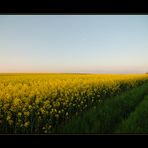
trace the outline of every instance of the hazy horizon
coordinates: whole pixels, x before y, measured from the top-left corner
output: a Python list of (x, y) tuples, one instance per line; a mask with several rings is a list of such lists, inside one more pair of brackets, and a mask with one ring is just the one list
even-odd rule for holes
[(147, 59), (148, 51), (148, 15), (0, 15), (0, 73), (101, 73), (99, 74), (109, 73), (113, 74), (144, 73), (148, 72), (148, 57)]

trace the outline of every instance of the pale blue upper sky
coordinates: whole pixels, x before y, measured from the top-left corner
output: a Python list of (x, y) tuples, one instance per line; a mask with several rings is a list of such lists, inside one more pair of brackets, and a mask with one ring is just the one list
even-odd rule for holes
[(68, 72), (113, 73), (142, 73), (148, 71), (148, 15), (31, 15), (0, 15), (0, 72)]

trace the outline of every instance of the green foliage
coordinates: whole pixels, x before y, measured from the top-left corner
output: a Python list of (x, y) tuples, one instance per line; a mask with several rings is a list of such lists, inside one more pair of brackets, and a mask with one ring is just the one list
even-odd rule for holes
[[(80, 116), (76, 118), (74, 118), (66, 124), (61, 127), (60, 126), (56, 133), (74, 133), (74, 134), (78, 133), (82, 134), (89, 133), (87, 134), (94, 133), (105, 134), (110, 133), (108, 134), (114, 133), (115, 130), (118, 126), (122, 120), (126, 119), (129, 115), (136, 107), (143, 98), (143, 96), (147, 93), (148, 85), (148, 84), (145, 84), (141, 86), (129, 91), (124, 93), (121, 95), (111, 98), (107, 99), (103, 104), (97, 104), (96, 107), (85, 112)], [(130, 127), (134, 126), (132, 123), (128, 122), (128, 125), (130, 125)], [(147, 107), (144, 108), (146, 109), (142, 109), (147, 111)], [(140, 118), (140, 115), (139, 118), (142, 121), (143, 118)], [(144, 123), (142, 124), (148, 125), (148, 124)], [(145, 115), (141, 116), (144, 117)], [(124, 127), (123, 130), (121, 131), (124, 131)]]
[(122, 121), (118, 128), (117, 127), (116, 133), (133, 133), (131, 134), (138, 133), (136, 134), (148, 133), (148, 96), (145, 96), (143, 101), (136, 107), (135, 111), (133, 111), (127, 119)]

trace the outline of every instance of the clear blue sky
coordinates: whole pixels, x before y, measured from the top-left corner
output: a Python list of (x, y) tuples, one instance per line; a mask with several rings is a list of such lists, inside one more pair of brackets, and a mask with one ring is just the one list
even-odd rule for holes
[(0, 72), (66, 72), (111, 73), (142, 73), (148, 71), (148, 15), (31, 15), (0, 15)]

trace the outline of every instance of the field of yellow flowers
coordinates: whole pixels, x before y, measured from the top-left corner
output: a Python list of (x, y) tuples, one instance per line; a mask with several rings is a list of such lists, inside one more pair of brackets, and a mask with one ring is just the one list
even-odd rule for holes
[(27, 134), (38, 133), (51, 133), (53, 128), (54, 128), (70, 119), (73, 115), (77, 115), (93, 105), (98, 102), (103, 101), (106, 97), (110, 97), (120, 93), (131, 88), (136, 87), (142, 84), (148, 80), (148, 75), (144, 74), (119, 74), (121, 75), (111, 74), (0, 74), (0, 134), (6, 134), (17, 133), (21, 134), (23, 133)]

